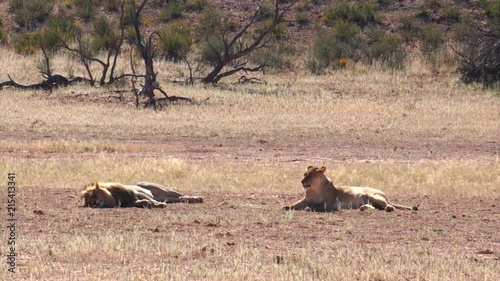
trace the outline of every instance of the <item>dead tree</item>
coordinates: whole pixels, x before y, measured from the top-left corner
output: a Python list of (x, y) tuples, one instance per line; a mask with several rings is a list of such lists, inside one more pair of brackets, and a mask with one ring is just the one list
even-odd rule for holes
[(155, 49), (153, 43), (153, 36), (158, 35), (155, 31), (148, 35), (147, 41), (143, 41), (141, 30), (141, 25), (139, 17), (142, 10), (148, 1), (144, 0), (137, 8), (134, 1), (131, 1), (132, 11), (131, 19), (136, 35), (134, 44), (139, 50), (145, 66), (144, 84), (140, 90), (139, 94), (146, 96), (148, 100), (146, 105), (154, 107), (156, 109), (158, 105), (153, 91), (158, 90), (168, 98), (168, 96), (160, 87), (156, 79), (157, 74), (154, 70), (154, 63), (153, 59), (155, 55)]
[[(153, 41), (155, 36), (161, 36), (155, 31), (147, 35), (147, 40), (143, 40), (141, 29), (140, 14), (147, 2), (147, 0), (143, 0), (140, 5), (136, 6), (135, 1), (131, 0), (131, 22), (135, 31), (135, 41), (133, 44), (138, 48), (145, 65), (145, 74), (140, 76), (144, 78), (144, 83), (136, 96), (142, 95), (147, 97), (146, 107), (152, 107), (155, 109), (162, 106), (163, 102), (183, 101), (192, 102), (192, 100), (184, 97), (170, 96), (161, 88), (157, 80), (157, 74), (154, 70), (154, 59), (156, 55), (156, 48)], [(159, 91), (164, 97), (157, 99), (156, 100), (154, 92), (155, 90)]]
[(463, 47), (459, 50), (454, 49), (460, 63), (460, 65), (458, 69), (461, 75), (461, 80), (466, 84), (474, 82), (480, 83), (487, 88), (500, 88), (500, 22), (496, 22), (496, 24), (491, 24), (492, 28), (488, 30), (472, 25), (470, 32), (466, 34), (467, 38), (462, 40)]
[[(246, 67), (247, 62), (241, 63), (236, 62), (234, 68), (222, 73), (222, 71), (226, 66), (255, 51), (262, 48), (273, 47), (269, 44), (272, 38), (270, 35), (279, 23), (284, 22), (284, 17), (299, 0), (291, 0), (286, 3), (279, 4), (284, 1), (275, 0), (272, 13), (261, 12), (261, 7), (259, 6), (248, 21), (243, 25), (239, 31), (231, 32), (229, 28), (225, 27), (220, 30), (220, 34), (211, 37), (209, 33), (205, 33), (204, 41), (210, 48), (216, 58), (216, 62), (213, 69), (202, 79), (202, 83), (209, 83), (216, 84), (222, 78), (233, 74), (240, 71), (260, 71), (266, 65), (261, 65), (254, 67)], [(253, 36), (249, 33), (256, 32)], [(215, 47), (223, 45), (221, 48)]]

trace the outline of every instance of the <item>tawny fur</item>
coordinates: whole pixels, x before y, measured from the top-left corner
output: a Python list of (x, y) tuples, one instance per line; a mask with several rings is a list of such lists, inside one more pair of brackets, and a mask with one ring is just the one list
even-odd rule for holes
[(331, 180), (325, 175), (326, 167), (319, 167), (309, 166), (306, 171), (302, 180), (302, 184), (306, 192), (305, 197), (297, 202), (290, 206), (285, 206), (284, 209), (289, 210), (306, 210), (326, 212), (335, 211), (341, 209), (356, 209), (365, 210), (374, 208), (390, 212), (396, 209), (413, 210), (417, 210), (417, 207), (411, 207), (395, 204), (389, 201), (385, 193), (377, 189), (369, 187), (339, 186), (335, 186)]
[(142, 182), (132, 185), (125, 185), (114, 182), (95, 182), (85, 187), (85, 189), (81, 192), (85, 207), (100, 208), (130, 207), (163, 208), (169, 203), (183, 202), (186, 203), (202, 203), (204, 198), (196, 196), (186, 196), (178, 192), (155, 183)]

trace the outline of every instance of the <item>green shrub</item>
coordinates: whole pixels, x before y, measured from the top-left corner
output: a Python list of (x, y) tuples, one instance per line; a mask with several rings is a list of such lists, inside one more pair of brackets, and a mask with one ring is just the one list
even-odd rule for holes
[(420, 39), (420, 35), (422, 28), (421, 30), (420, 23), (412, 16), (404, 16), (399, 19), (400, 27), (400, 34), (403, 40), (408, 43)]
[(216, 33), (219, 33), (222, 27), (221, 22), (221, 17), (219, 13), (214, 9), (210, 7), (206, 7), (201, 13), (200, 18), (200, 23), (198, 29), (200, 35), (205, 36)]
[(201, 11), (207, 7), (208, 7), (209, 3), (208, 0), (187, 0), (186, 3), (186, 10), (191, 11)]
[(326, 8), (322, 15), (322, 19), (327, 25), (332, 26), (338, 21), (354, 22), (360, 26), (364, 26), (370, 22), (378, 21), (376, 19), (379, 6), (376, 1), (362, 1), (352, 2), (348, 0), (342, 0), (331, 5)]
[(430, 24), (426, 26), (422, 30), (421, 34), (422, 46), (422, 50), (423, 54), (427, 56), (431, 56), (434, 53), (444, 44), (444, 40), (442, 36), (442, 32), (440, 30), (438, 25), (436, 24)]
[(82, 27), (77, 25), (78, 21), (76, 21), (73, 15), (62, 13), (58, 14), (60, 15), (48, 17), (47, 25), (47, 29), (59, 35), (62, 40), (70, 42), (77, 37), (82, 35), (83, 32)]
[(334, 28), (325, 34), (321, 32), (314, 43), (306, 60), (306, 66), (312, 73), (317, 74), (322, 73), (327, 68), (336, 60), (343, 58), (347, 58), (353, 60), (359, 59), (357, 52), (361, 39), (359, 35), (360, 31), (359, 27), (354, 23), (351, 22), (339, 21)]
[(380, 62), (394, 69), (403, 69), (406, 59), (406, 52), (402, 49), (401, 44), (401, 40), (394, 35), (386, 33), (382, 30), (378, 28), (371, 28), (365, 32), (368, 38), (369, 38), (367, 46), (363, 50), (364, 56), (368, 63), (376, 61)]
[(74, 0), (74, 4), (77, 8), (78, 11), (78, 15), (82, 18), (86, 20), (89, 20), (93, 18), (95, 8), (98, 2), (98, 0)]
[(92, 39), (91, 46), (92, 51), (97, 52), (103, 50), (107, 50), (116, 48), (119, 41), (119, 38), (111, 24), (105, 17), (99, 17), (93, 21), (93, 35)]
[(304, 2), (300, 2), (298, 3), (294, 6), (295, 14), (295, 18), (297, 22), (301, 25), (307, 25), (310, 21), (309, 17), (310, 17), (308, 9), (308, 3), (310, 2), (305, 1)]
[(197, 29), (197, 34), (201, 39), (198, 45), (199, 53), (201, 60), (211, 66), (216, 65), (220, 60), (220, 55), (223, 50), (223, 43), (220, 39), (221, 34), (224, 27), (222, 26), (220, 14), (214, 9), (210, 7), (206, 7), (201, 13), (200, 18), (200, 23)]
[(486, 11), (487, 15), (494, 19), (499, 20), (500, 20), (500, 1), (496, 0), (492, 1), (485, 0), (481, 0), (480, 2), (480, 6)]
[(133, 5), (135, 5), (133, 0), (125, 0), (123, 10), (124, 8), (124, 13), (121, 24), (127, 27), (132, 25), (132, 20), (133, 22), (132, 15)]
[(8, 42), (8, 35), (6, 31), (5, 32), (4, 28), (0, 27), (0, 45), (6, 45)]
[(277, 42), (276, 45), (271, 48), (263, 48), (256, 51), (251, 55), (251, 61), (256, 64), (261, 65), (266, 65), (272, 68), (279, 69), (283, 69), (289, 67), (291, 64), (291, 58), (295, 53), (295, 49), (292, 45), (285, 42)]
[(295, 11), (295, 18), (297, 22), (301, 25), (307, 25), (309, 22), (309, 13), (305, 11), (297, 11), (299, 10)]
[(172, 25), (167, 27), (160, 31), (160, 47), (164, 54), (165, 58), (170, 60), (177, 61), (182, 60), (187, 54), (191, 48), (193, 41), (189, 24), (187, 21), (179, 21)]
[(185, 1), (181, 0), (165, 0), (166, 5), (163, 9), (162, 13), (161, 14), (161, 19), (166, 22), (181, 18), (183, 17), (183, 14), (186, 8), (186, 6)]
[(136, 31), (133, 25), (127, 25), (124, 30), (124, 33), (125, 41), (129, 43), (130, 44), (134, 44), (136, 41)]
[(108, 11), (118, 11), (120, 9), (120, 5), (121, 1), (119, 0), (107, 0), (106, 3), (106, 7)]
[(47, 18), (53, 6), (53, 1), (47, 0), (9, 0), (10, 8), (14, 13), (14, 21), (22, 28), (28, 29), (32, 29), (36, 28), (39, 24), (44, 22)]
[(13, 37), (13, 41), (14, 49), (17, 53), (24, 55), (31, 55), (35, 53), (37, 49), (35, 42), (35, 41), (32, 35), (28, 33), (23, 33), (16, 35)]
[(451, 5), (452, 6), (447, 6), (443, 8), (442, 7), (441, 16), (446, 20), (452, 22), (456, 22), (460, 21), (461, 16), (461, 12), (459, 8), (455, 6)]

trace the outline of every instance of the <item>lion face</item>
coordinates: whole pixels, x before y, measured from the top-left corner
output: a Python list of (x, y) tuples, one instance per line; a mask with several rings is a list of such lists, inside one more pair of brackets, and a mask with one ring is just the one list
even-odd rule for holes
[(103, 193), (107, 193), (107, 190), (101, 187), (100, 187), (98, 183), (92, 183), (91, 185), (87, 186), (83, 192), (82, 193), (82, 197), (84, 201), (84, 206), (86, 207), (97, 208), (101, 208), (105, 207), (105, 202), (106, 204), (105, 198), (107, 194), (103, 194)]
[(306, 170), (304, 174), (304, 177), (301, 182), (304, 189), (311, 187), (314, 181), (319, 178), (319, 177), (322, 173), (323, 175), (326, 170), (326, 167), (324, 166), (320, 168), (313, 166), (309, 166)]

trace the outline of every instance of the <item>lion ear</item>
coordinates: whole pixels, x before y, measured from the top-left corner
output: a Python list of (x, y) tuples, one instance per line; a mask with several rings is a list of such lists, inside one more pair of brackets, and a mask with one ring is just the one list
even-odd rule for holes
[(317, 170), (321, 173), (324, 173), (326, 170), (326, 166), (322, 166), (322, 167)]
[(101, 188), (101, 187), (98, 182), (96, 182), (94, 183), (95, 189), (97, 189)]

